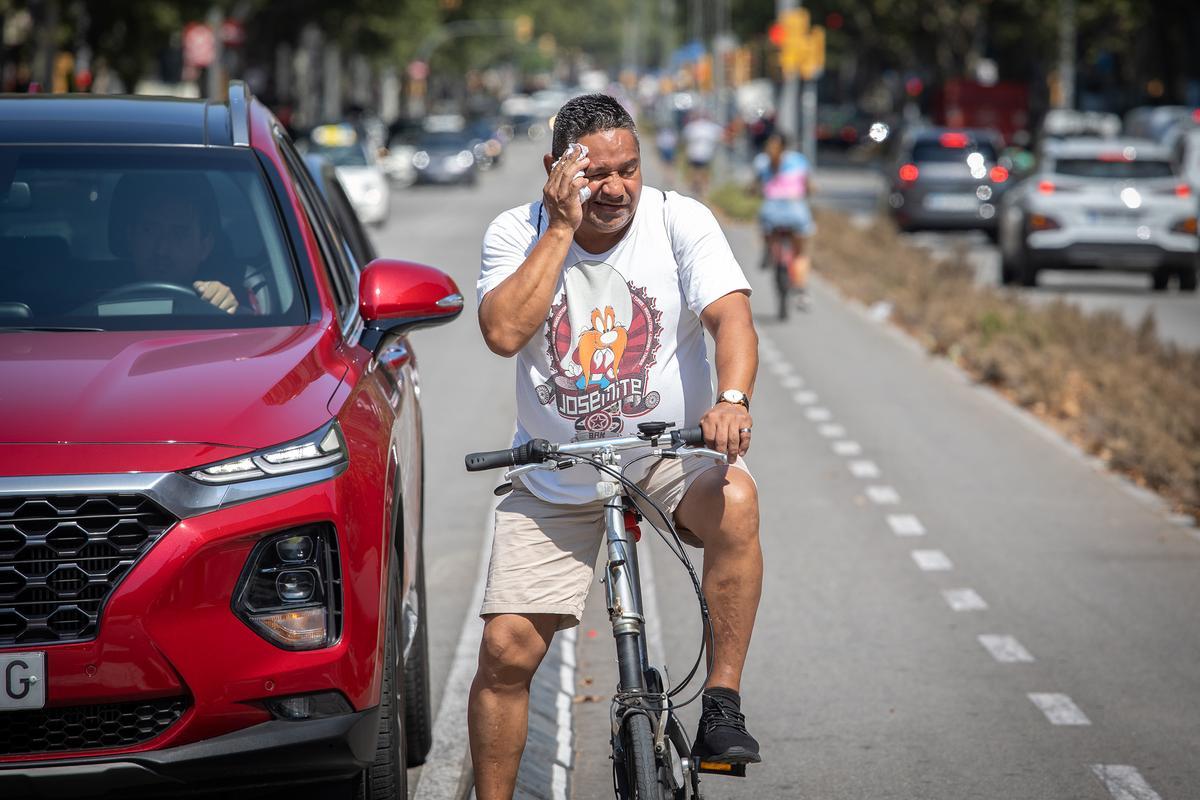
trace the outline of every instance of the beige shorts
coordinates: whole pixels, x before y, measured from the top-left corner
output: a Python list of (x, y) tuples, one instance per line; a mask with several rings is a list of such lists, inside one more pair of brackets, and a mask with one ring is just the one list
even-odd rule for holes
[[(602, 501), (578, 505), (546, 503), (515, 481), (514, 488), (497, 507), (492, 551), (481, 616), (508, 613), (561, 615), (559, 630), (579, 625), (604, 535)], [(668, 513), (673, 514), (695, 479), (707, 470), (728, 468), (707, 460), (659, 460), (640, 482), (641, 488)], [(651, 519), (659, 518), (651, 509), (643, 509), (643, 530), (648, 532)], [(727, 469), (738, 469), (751, 474), (741, 458)], [(698, 544), (698, 540), (680, 531), (686, 542)]]

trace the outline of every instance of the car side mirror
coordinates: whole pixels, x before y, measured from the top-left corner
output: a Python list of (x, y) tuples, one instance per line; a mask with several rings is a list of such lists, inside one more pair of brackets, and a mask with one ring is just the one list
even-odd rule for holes
[(452, 278), (436, 268), (410, 262), (386, 259), (374, 259), (362, 270), (359, 283), (359, 309), (365, 325), (362, 344), (372, 350), (389, 334), (402, 334), (420, 328), (449, 323), (463, 311), (464, 299)]

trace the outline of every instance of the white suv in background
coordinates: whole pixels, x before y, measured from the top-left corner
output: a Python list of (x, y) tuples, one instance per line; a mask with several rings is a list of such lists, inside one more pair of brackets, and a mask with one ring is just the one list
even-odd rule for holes
[(1197, 235), (1198, 200), (1192, 188), (1175, 172), (1166, 150), (1148, 140), (1076, 138), (1047, 143), (1039, 171), (1008, 192), (1000, 206), (998, 239), (1002, 258), (1002, 282), (1035, 286), (1038, 272), (1045, 269), (1075, 269), (1144, 272), (1152, 276), (1154, 290), (1164, 291), (1175, 276), (1182, 291), (1196, 291), (1199, 242)]

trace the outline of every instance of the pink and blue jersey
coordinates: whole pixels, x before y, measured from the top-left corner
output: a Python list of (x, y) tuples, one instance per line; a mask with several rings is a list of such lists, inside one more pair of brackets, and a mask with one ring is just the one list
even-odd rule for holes
[(793, 151), (787, 151), (782, 154), (778, 171), (772, 171), (768, 154), (762, 153), (755, 158), (754, 167), (762, 186), (764, 200), (804, 200), (806, 196), (806, 186), (809, 173), (809, 163), (803, 154)]

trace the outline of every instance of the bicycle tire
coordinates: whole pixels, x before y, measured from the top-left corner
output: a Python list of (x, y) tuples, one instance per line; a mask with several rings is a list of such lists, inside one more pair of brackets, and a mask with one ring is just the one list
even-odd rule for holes
[(673, 800), (675, 794), (662, 767), (656, 758), (654, 748), (654, 737), (650, 721), (644, 714), (634, 713), (627, 716), (620, 729), (621, 742), (624, 755), (624, 764), (613, 763), (616, 774), (617, 795), (620, 800)]
[(790, 280), (786, 266), (778, 262), (775, 268), (775, 280), (778, 305), (778, 318), (782, 321), (788, 319), (790, 309), (789, 302), (791, 291)]

